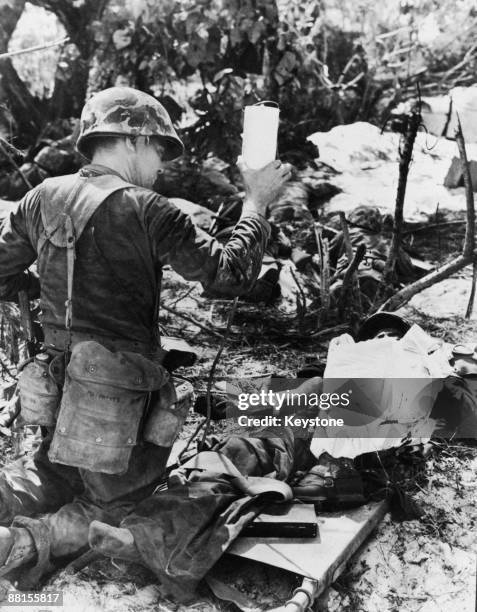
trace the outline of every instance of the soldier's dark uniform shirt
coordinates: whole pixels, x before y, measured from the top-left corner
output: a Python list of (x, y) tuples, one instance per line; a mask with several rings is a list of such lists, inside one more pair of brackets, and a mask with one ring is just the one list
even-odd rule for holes
[[(270, 231), (267, 221), (257, 213), (244, 211), (229, 241), (224, 246), (195, 226), (191, 219), (165, 198), (149, 190), (138, 187), (116, 192), (109, 196), (94, 214), (77, 242), (73, 294), (73, 330), (148, 343), (150, 338), (161, 268), (167, 264), (187, 280), (200, 281), (209, 291), (226, 296), (242, 295), (253, 286), (260, 269), (264, 250)], [(15, 300), (20, 289), (28, 289), (32, 298), (39, 292), (33, 273), (24, 271), (36, 260), (38, 240), (43, 230), (40, 208), (39, 188), (35, 188), (26, 195), (6, 222), (0, 237), (0, 300)], [(67, 294), (66, 277), (66, 259), (56, 257), (39, 265), (41, 290), (42, 325), (63, 330)], [(116, 174), (110, 168), (90, 164), (79, 172), (84, 176), (96, 176), (102, 174)]]
[[(244, 211), (229, 241), (224, 246), (193, 225), (191, 219), (165, 198), (149, 190), (131, 187), (108, 196), (94, 213), (76, 242), (73, 296), (73, 331), (88, 333), (100, 341), (111, 338), (142, 343), (150, 346), (157, 292), (160, 284), (160, 271), (167, 263), (187, 280), (200, 281), (211, 292), (232, 296), (247, 292), (257, 279), (269, 230), (268, 223), (256, 213)], [(163, 476), (170, 449), (139, 440), (133, 449), (127, 472), (123, 474), (105, 474), (51, 462), (47, 455), (53, 430), (50, 429), (34, 455), (26, 455), (0, 470), (0, 524), (26, 528), (32, 536), (38, 554), (37, 565), (31, 570), (36, 580), (45, 571), (49, 571), (49, 558), (60, 559), (79, 554), (88, 547), (89, 524), (94, 520), (117, 524), (136, 507), (138, 502), (149, 499)], [(54, 210), (62, 210), (63, 202), (57, 207), (52, 195), (60, 193), (47, 185), (31, 190), (5, 222), (0, 237), (0, 299), (15, 300), (20, 289), (28, 289), (31, 298), (39, 294), (38, 278), (26, 269), (36, 260), (39, 240), (44, 235), (40, 204), (41, 197), (49, 197)], [(45, 247), (38, 258), (43, 328), (64, 330), (67, 291), (67, 272), (66, 249)], [(115, 174), (111, 169), (90, 164), (80, 171), (83, 176)], [(183, 524), (192, 525), (191, 512), (209, 522), (209, 515), (191, 506)], [(217, 497), (214, 493), (213, 502), (227, 506), (237, 495)], [(136, 519), (139, 526), (149, 524), (152, 511)], [(64, 178), (63, 192), (76, 182), (71, 175)], [(196, 528), (201, 534), (205, 531), (199, 523)], [(216, 550), (221, 554), (224, 548), (221, 544)], [(170, 516), (161, 509), (160, 516)]]

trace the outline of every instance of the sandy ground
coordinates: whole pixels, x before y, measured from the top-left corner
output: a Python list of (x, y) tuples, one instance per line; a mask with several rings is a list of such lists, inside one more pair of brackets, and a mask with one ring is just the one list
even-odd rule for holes
[[(344, 573), (313, 606), (316, 612), (472, 612), (475, 607), (477, 532), (477, 448), (456, 443), (435, 447), (427, 464), (427, 481), (414, 496), (425, 511), (423, 520), (397, 523), (388, 516), (349, 563)], [(234, 606), (218, 599), (205, 587), (198, 594), (196, 603), (188, 608), (162, 600), (153, 576), (139, 567), (103, 560), (71, 576), (63, 573), (52, 578), (46, 588), (62, 590), (64, 597), (64, 609), (73, 612), (201, 611), (232, 610)], [(284, 316), (283, 304), (264, 310), (240, 307), (236, 317), (235, 332), (243, 331), (242, 337), (231, 342), (220, 362), (217, 375), (275, 373), (290, 374), (310, 355), (325, 356), (326, 344), (290, 341), (284, 334), (278, 342), (269, 335), (271, 321)], [(470, 289), (470, 270), (465, 270), (457, 276), (435, 286), (415, 297), (404, 311), (430, 333), (450, 341), (477, 341), (477, 307), (469, 321), (463, 319)], [(331, 201), (330, 210), (347, 209), (366, 202), (392, 210), (397, 182), (395, 140), (394, 136), (382, 146), (379, 156), (349, 157), (351, 171), (337, 177), (337, 183), (345, 190)], [(419, 140), (410, 176), (406, 209), (408, 218), (419, 218), (422, 213), (434, 213), (438, 201), (443, 209), (464, 210), (463, 189), (448, 191), (441, 184), (456, 145), (444, 140), (428, 152), (429, 141)], [(215, 574), (242, 594), (240, 607), (247, 612), (272, 609), (282, 605), (300, 582), (297, 576), (265, 565), (225, 556)], [(167, 314), (161, 318), (164, 334), (184, 336), (201, 347), (199, 366), (192, 374), (207, 372), (216, 353), (216, 342), (192, 325)], [(206, 325), (217, 325), (224, 329), (229, 303), (219, 301), (214, 304), (203, 299), (198, 288), (177, 304), (180, 310), (200, 319)], [(190, 285), (167, 273), (163, 301), (169, 305), (186, 293)], [(50, 611), (58, 608), (45, 606), (28, 607), (0, 605), (0, 609)], [(330, 156), (329, 163), (347, 163), (338, 145), (334, 159)], [(196, 388), (205, 388), (204, 378), (196, 380)], [(12, 589), (12, 585), (4, 581), (2, 587)]]
[(329, 612), (393, 612), (474, 612), (475, 606), (477, 531), (476, 527), (477, 511), (475, 503), (477, 492), (477, 449), (451, 448), (440, 451), (436, 457), (428, 462), (429, 484), (414, 497), (426, 512), (421, 521), (394, 523), (388, 516), (351, 562), (348, 570), (320, 601), (318, 609)]
[[(422, 520), (396, 523), (388, 516), (372, 536), (351, 560), (342, 576), (315, 604), (314, 611), (319, 612), (471, 612), (475, 609), (477, 530), (477, 449), (455, 444), (435, 448), (427, 464), (427, 482), (414, 497), (426, 512)], [(179, 606), (163, 600), (152, 576), (137, 566), (103, 560), (71, 576), (63, 573), (53, 577), (45, 588), (62, 591), (64, 595), (64, 609), (73, 612), (193, 611), (232, 610), (234, 606), (218, 599), (204, 586), (193, 606)], [(247, 612), (272, 609), (282, 605), (300, 582), (299, 576), (260, 564), (225, 556), (215, 574), (241, 594), (240, 607)], [(290, 372), (302, 362), (310, 347), (278, 347), (259, 343), (256, 347), (239, 346), (229, 348), (221, 361), (218, 374), (253, 374), (270, 371), (270, 362), (278, 372)], [(456, 317), (435, 319), (411, 307), (405, 311), (431, 333), (449, 340), (462, 340), (475, 333), (475, 323)], [(203, 346), (200, 369), (205, 371), (210, 365), (216, 350), (212, 344)], [(59, 608), (37, 607), (9, 607), (2, 605), (0, 609), (45, 611)], [(181, 292), (185, 286), (178, 285), (176, 281), (166, 291)], [(206, 323), (211, 312), (204, 308), (202, 320)], [(171, 332), (172, 319), (164, 319), (164, 324)], [(316, 346), (316, 353), (323, 354), (323, 346)], [(188, 325), (185, 333), (190, 334), (194, 328)], [(452, 300), (452, 290), (447, 297)]]
[[(325, 133), (317, 133), (309, 138), (318, 146), (320, 154), (319, 160), (325, 162), (340, 172), (333, 181), (343, 192), (333, 197), (329, 204), (329, 209), (349, 211), (361, 204), (375, 205), (392, 213), (394, 208), (399, 172), (397, 163), (400, 138), (398, 134), (388, 132), (382, 133), (378, 127), (363, 122), (359, 122), (351, 125), (338, 126)], [(438, 205), (440, 210), (446, 209), (454, 211), (465, 210), (465, 197), (463, 187), (448, 190), (443, 184), (453, 157), (459, 157), (456, 142), (419, 132), (416, 139), (406, 192), (405, 220), (422, 220), (423, 215), (434, 214)], [(477, 159), (477, 144), (467, 144), (468, 159)]]

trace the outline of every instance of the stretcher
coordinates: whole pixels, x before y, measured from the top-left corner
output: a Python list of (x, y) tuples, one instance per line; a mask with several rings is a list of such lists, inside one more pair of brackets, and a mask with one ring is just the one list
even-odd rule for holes
[[(288, 612), (304, 612), (341, 574), (352, 556), (380, 523), (389, 509), (386, 500), (367, 504), (358, 508), (329, 513), (317, 513), (318, 532), (316, 538), (275, 538), (239, 537), (227, 550), (227, 554), (263, 563), (303, 576), (303, 583), (281, 609)], [(186, 444), (183, 440), (175, 442), (168, 465), (173, 464)]]
[(312, 539), (259, 538), (239, 537), (226, 552), (229, 554), (260, 562), (298, 574), (305, 578), (302, 585), (283, 608), (292, 611), (304, 610), (312, 604), (314, 599), (336, 580), (343, 571), (351, 557), (383, 519), (388, 509), (386, 500), (365, 505), (358, 508), (339, 512), (318, 514), (318, 535)]

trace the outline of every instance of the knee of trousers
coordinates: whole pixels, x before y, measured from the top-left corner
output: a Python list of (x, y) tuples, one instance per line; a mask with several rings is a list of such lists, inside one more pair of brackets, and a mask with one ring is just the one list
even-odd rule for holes
[(61, 508), (55, 513), (45, 516), (40, 519), (48, 528), (50, 551), (51, 558), (55, 559), (80, 554), (89, 547), (88, 540), (89, 529), (90, 523), (94, 520), (103, 520), (107, 519), (107, 515), (105, 511), (97, 506), (78, 501), (67, 504)]

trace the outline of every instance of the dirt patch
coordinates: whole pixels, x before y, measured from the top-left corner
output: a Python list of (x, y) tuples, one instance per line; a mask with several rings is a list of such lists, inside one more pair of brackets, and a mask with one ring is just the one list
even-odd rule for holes
[(459, 446), (440, 449), (427, 464), (428, 484), (414, 497), (425, 511), (424, 519), (397, 524), (387, 516), (373, 536), (352, 560), (347, 571), (319, 601), (318, 610), (325, 612), (411, 612), (473, 612), (475, 608), (475, 553), (477, 542), (475, 495), (477, 491), (477, 449)]

